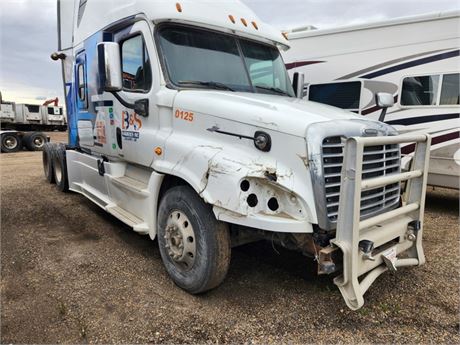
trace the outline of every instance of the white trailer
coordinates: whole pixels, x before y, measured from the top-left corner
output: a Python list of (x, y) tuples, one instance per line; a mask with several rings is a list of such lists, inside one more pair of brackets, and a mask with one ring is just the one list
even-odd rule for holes
[(3, 101), (0, 91), (0, 113), (1, 135), (0, 139), (1, 147), (1, 152), (7, 153), (16, 152), (20, 150), (24, 147), (30, 150), (42, 150), (45, 143), (50, 140), (45, 134), (39, 131), (66, 130), (66, 120), (62, 106), (58, 106), (57, 99), (52, 101), (56, 101), (54, 105), (49, 105), (50, 101), (46, 101), (44, 105), (26, 104), (17, 104), (14, 102)]
[[(285, 53), (284, 58), (291, 73), (305, 73), (305, 83), (306, 99), (335, 106), (352, 111), (367, 118), (379, 119), (382, 111), (376, 104), (375, 95), (379, 92), (388, 92), (394, 96), (395, 103), (381, 120), (395, 127), (401, 133), (429, 132), (432, 136), (431, 159), (428, 184), (458, 189), (460, 172), (460, 107), (459, 103), (460, 41), (460, 11), (453, 11), (322, 30), (306, 30), (302, 28), (292, 30), (288, 33), (291, 49)], [(411, 156), (414, 146), (409, 144), (402, 148), (403, 155)]]
[[(316, 258), (320, 274), (338, 273), (335, 280), (348, 306), (356, 310), (364, 304), (363, 294), (382, 272), (402, 266), (418, 266), (425, 262), (422, 246), (424, 199), (430, 137), (425, 134), (400, 137), (390, 125), (362, 118), (350, 112), (296, 98), (279, 51), (290, 46), (281, 33), (263, 22), (248, 8), (238, 1), (69, 1), (58, 2), (59, 50), (51, 55), (53, 59), (62, 61), (69, 130), (69, 145), (46, 145), (43, 154), (45, 177), (60, 190), (80, 193), (139, 233), (158, 239), (159, 250), (167, 272), (178, 286), (191, 293), (200, 293), (218, 286), (224, 279), (229, 265), (232, 246), (265, 238)], [(400, 143), (416, 142), (415, 158), (408, 172), (400, 172)], [(403, 194), (400, 187), (402, 181), (408, 181)]]

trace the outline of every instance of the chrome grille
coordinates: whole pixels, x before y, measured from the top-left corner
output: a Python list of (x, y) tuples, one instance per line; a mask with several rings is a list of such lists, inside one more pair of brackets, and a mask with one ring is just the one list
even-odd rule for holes
[[(322, 145), (322, 158), (324, 182), (326, 201), (327, 217), (332, 223), (337, 220), (338, 213), (343, 155), (344, 143), (340, 136), (333, 136), (324, 139)], [(371, 178), (390, 174), (400, 172), (400, 149), (398, 145), (381, 145), (377, 146), (364, 147), (362, 177), (364, 179)], [(366, 218), (395, 206), (399, 203), (400, 187), (399, 183), (387, 185), (383, 187), (372, 189), (361, 193), (361, 218)]]

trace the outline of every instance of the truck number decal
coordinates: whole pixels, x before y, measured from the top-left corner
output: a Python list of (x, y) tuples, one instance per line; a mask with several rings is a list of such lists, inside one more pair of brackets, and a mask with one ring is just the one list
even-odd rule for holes
[(175, 113), (175, 117), (187, 121), (192, 122), (194, 119), (194, 114), (193, 112), (189, 112), (177, 109)]

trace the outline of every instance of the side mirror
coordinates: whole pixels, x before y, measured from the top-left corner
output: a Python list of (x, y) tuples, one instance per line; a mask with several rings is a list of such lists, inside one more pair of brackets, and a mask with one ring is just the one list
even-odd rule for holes
[(122, 83), (121, 64), (120, 51), (118, 43), (110, 42), (104, 42), (97, 45), (98, 57), (98, 64), (101, 87), (103, 91), (112, 92), (122, 91)]
[(394, 104), (394, 100), (393, 95), (389, 93), (380, 92), (376, 94), (376, 103), (378, 107), (382, 108), (382, 112), (379, 117), (379, 121), (384, 122), (386, 113), (388, 108), (393, 106)]
[(381, 108), (388, 108), (393, 106), (394, 104), (394, 100), (393, 96), (389, 93), (379, 92), (381, 93), (377, 93), (376, 97), (376, 101), (377, 105)]

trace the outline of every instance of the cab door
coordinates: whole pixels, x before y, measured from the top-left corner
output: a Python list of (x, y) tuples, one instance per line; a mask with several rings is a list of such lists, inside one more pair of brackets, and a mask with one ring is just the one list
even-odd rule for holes
[[(117, 148), (118, 155), (128, 161), (146, 166), (152, 163), (154, 155), (154, 148), (156, 144), (156, 134), (159, 125), (158, 114), (158, 108), (156, 104), (156, 95), (160, 87), (160, 71), (152, 33), (149, 24), (144, 21), (140, 21), (115, 33), (113, 37), (120, 47), (120, 51), (122, 74), (122, 91), (118, 92), (118, 97), (114, 101), (113, 113), (109, 124), (113, 140), (112, 146)], [(132, 106), (137, 100), (147, 104), (147, 114), (143, 115), (136, 113)]]

